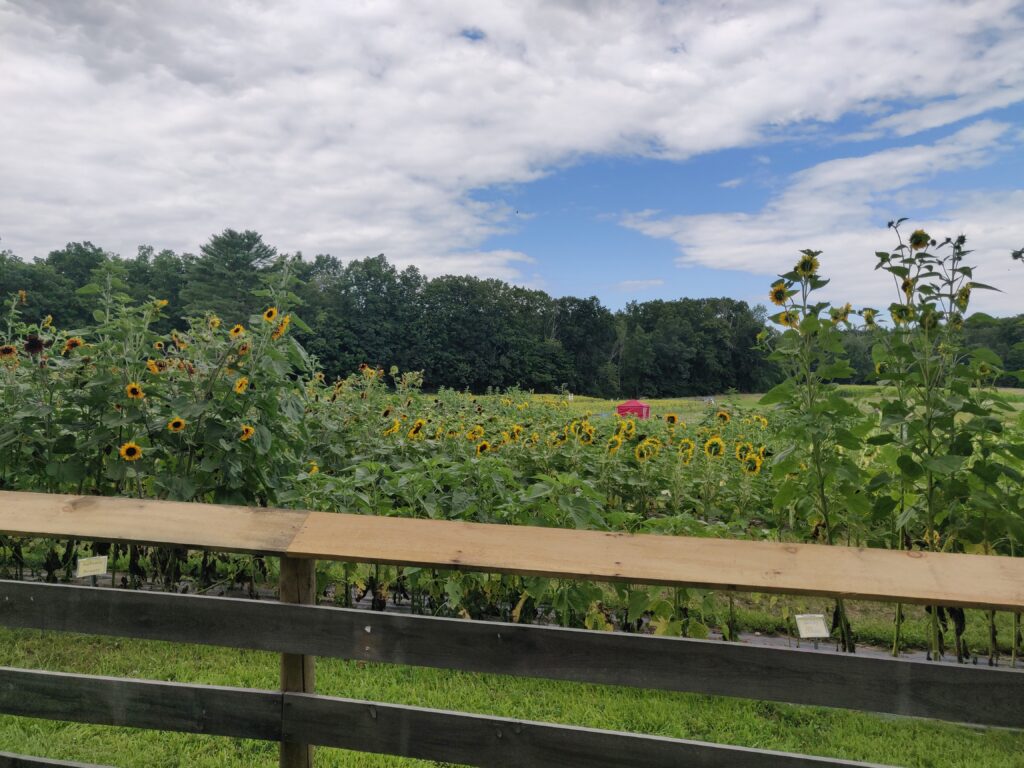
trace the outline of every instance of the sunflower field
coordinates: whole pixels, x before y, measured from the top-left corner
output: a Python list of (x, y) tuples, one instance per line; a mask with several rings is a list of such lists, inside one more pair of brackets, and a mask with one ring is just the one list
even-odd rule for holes
[[(158, 297), (133, 305), (114, 271), (102, 271), (80, 292), (94, 300), (93, 324), (69, 330), (21, 320), (31, 296), (22, 291), (6, 299), (0, 324), (0, 489), (118, 496), (691, 536), (726, 537), (1020, 555), (1024, 532), (1021, 474), (1024, 457), (1021, 416), (992, 383), (1003, 372), (994, 354), (964, 348), (958, 336), (972, 289), (983, 289), (964, 264), (963, 243), (910, 242), (878, 257), (897, 285), (900, 300), (884, 311), (830, 306), (813, 298), (823, 285), (818, 252), (809, 251), (769, 289), (777, 327), (761, 334), (764, 348), (788, 377), (754, 408), (727, 399), (677, 412), (657, 407), (652, 419), (638, 420), (583, 410), (558, 396), (512, 391), (482, 394), (423, 390), (423, 373), (365, 364), (345, 378), (328, 382), (293, 333), (305, 329), (286, 269), (257, 294), (249, 317), (195, 316), (183, 330), (161, 335), (153, 326), (174, 308)], [(375, 609), (403, 603), (415, 612), (706, 637), (714, 626), (727, 640), (735, 634), (735, 620), (705, 591), (353, 564), (322, 564), (321, 588), (344, 605), (367, 598)], [(78, 554), (111, 552), (119, 586), (246, 585), (252, 591), (273, 580), (274, 563), (257, 557), (0, 537), (0, 573), (69, 579)], [(874, 349), (879, 386), (854, 396), (834, 383), (848, 372), (839, 335), (855, 326), (879, 332)], [(950, 615), (959, 657), (963, 611), (933, 609), (931, 651), (943, 654)], [(856, 633), (840, 600), (832, 617), (837, 641), (852, 651)], [(892, 647), (899, 653), (902, 610), (898, 606)], [(892, 330), (880, 330), (883, 313), (892, 318)], [(1019, 618), (1015, 616), (1013, 646), (1020, 644)]]

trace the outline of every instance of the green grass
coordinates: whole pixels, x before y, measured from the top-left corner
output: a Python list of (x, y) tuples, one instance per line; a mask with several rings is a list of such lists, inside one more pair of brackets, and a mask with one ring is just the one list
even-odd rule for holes
[[(862, 713), (703, 696), (329, 660), (318, 660), (318, 692), (326, 694), (630, 731), (902, 765), (946, 768), (984, 765), (989, 768), (1020, 766), (1024, 748), (1024, 733), (1001, 730), (984, 730), (920, 720), (875, 716)], [(106, 675), (265, 688), (277, 687), (278, 657), (267, 653), (59, 634), (25, 630), (0, 630), (0, 665)], [(226, 768), (276, 765), (276, 744), (75, 724), (0, 716), (0, 748), (22, 753), (111, 764), (125, 768), (181, 765)], [(317, 766), (426, 766), (432, 763), (322, 749), (317, 751)]]

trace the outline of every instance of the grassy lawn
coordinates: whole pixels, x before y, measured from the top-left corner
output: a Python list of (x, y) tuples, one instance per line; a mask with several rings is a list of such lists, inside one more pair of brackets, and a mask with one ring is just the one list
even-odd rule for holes
[[(920, 720), (877, 716), (846, 711), (671, 693), (320, 659), (317, 672), (319, 693), (646, 733), (903, 765), (935, 768), (961, 766), (1009, 767), (1022, 765), (1024, 733), (970, 728)], [(269, 688), (277, 687), (278, 661), (276, 655), (249, 651), (0, 629), (0, 665), (162, 680)], [(276, 744), (213, 737), (160, 733), (0, 716), (0, 748), (28, 754), (130, 767), (184, 765), (223, 768), (276, 765)], [(319, 749), (317, 766), (427, 766), (426, 762)]]

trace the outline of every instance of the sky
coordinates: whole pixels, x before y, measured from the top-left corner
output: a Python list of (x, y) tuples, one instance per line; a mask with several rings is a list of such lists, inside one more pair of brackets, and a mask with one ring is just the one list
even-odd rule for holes
[(966, 233), (977, 278), (1001, 290), (975, 295), (973, 307), (996, 315), (1023, 313), (1024, 266), (1008, 258), (1024, 237), (1024, 2), (872, 0), (819, 2), (448, 2), (92, 1), (0, 0), (0, 246), (30, 260), (72, 241), (87, 241), (127, 257), (141, 244), (190, 252), (224, 228), (254, 229), (282, 252), (329, 253), (346, 260), (384, 253), (397, 266), (415, 265), (429, 276), (450, 273), (495, 277), (557, 295), (597, 296), (613, 309), (635, 299), (725, 296), (764, 304), (773, 275), (790, 270), (801, 248), (820, 248), (828, 300), (884, 307), (895, 297), (891, 283), (875, 270), (874, 252), (897, 246), (887, 221), (906, 216), (905, 233), (920, 226), (939, 239)]

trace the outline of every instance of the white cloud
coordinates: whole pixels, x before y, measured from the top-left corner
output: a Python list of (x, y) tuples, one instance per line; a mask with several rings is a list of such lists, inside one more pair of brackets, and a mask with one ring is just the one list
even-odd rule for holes
[(941, 202), (940, 210), (929, 212), (911, 222), (939, 238), (965, 233), (974, 251), (967, 260), (979, 266), (976, 278), (1000, 288), (1004, 293), (976, 295), (976, 308), (991, 312), (1014, 313), (1021, 311), (1019, 297), (1024, 288), (1024, 270), (1009, 261), (1009, 251), (1024, 244), (1024, 190), (967, 192), (939, 196), (921, 185), (942, 173), (992, 163), (1005, 151), (1020, 151), (1019, 136), (1006, 125), (982, 120), (936, 142), (824, 162), (793, 175), (786, 189), (757, 213), (725, 213), (666, 217), (650, 210), (626, 216), (621, 223), (652, 237), (673, 239), (680, 247), (679, 263), (758, 273), (769, 277), (789, 270), (803, 247), (823, 250), (823, 271), (833, 282), (825, 291), (829, 299), (886, 307), (894, 298), (892, 287), (883, 274), (874, 271), (876, 251), (890, 250), (898, 244), (884, 224), (910, 207), (928, 209)]
[[(473, 189), (529, 181), (588, 154), (630, 153), (672, 158), (755, 142), (803, 120), (831, 121), (853, 110), (880, 115), (875, 129), (903, 134), (1020, 97), (1024, 74), (1021, 7), (1011, 0), (911, 2), (760, 3), (750, 0), (714, 4), (573, 2), (334, 3), (330, 4), (127, 0), (121, 3), (0, 0), (0, 232), (4, 246), (31, 257), (70, 240), (87, 239), (127, 255), (140, 243), (189, 251), (224, 227), (255, 228), (280, 249), (332, 253), (345, 258), (383, 253), (400, 263), (417, 263), (430, 273), (459, 269), (515, 277), (522, 262), (515, 251), (477, 255), (488, 237), (510, 226), (510, 208), (473, 201)], [(885, 116), (898, 100), (912, 101), (912, 112)]]
[(718, 183), (720, 187), (732, 189), (741, 186), (744, 182), (744, 178), (735, 178)]

